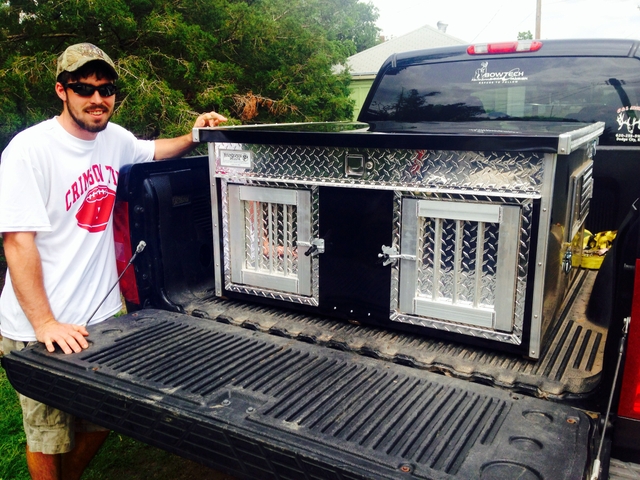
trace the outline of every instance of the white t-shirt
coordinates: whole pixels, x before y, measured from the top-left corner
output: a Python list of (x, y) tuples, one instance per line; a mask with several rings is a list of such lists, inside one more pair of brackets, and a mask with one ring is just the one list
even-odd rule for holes
[[(58, 321), (65, 323), (84, 324), (117, 279), (113, 233), (112, 214), (120, 166), (127, 164), (153, 160), (155, 142), (139, 140), (122, 127), (111, 123), (92, 141), (85, 141), (71, 135), (53, 118), (25, 130), (17, 135), (2, 153), (0, 165), (0, 232), (36, 231), (35, 242), (41, 257), (45, 287), (53, 313)], [(24, 341), (36, 340), (35, 333), (16, 299), (9, 274), (0, 298), (0, 333), (10, 339)], [(90, 323), (98, 323), (121, 310), (119, 289), (114, 289)]]

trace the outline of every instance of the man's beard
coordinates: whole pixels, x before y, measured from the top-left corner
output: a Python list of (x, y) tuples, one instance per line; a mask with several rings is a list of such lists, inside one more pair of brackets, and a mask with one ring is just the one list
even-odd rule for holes
[[(113, 113), (109, 114), (107, 121), (102, 124), (91, 124), (84, 121), (79, 118), (74, 114), (73, 109), (67, 106), (67, 109), (71, 118), (74, 120), (77, 125), (83, 129), (88, 132), (95, 133), (105, 130)], [(87, 115), (91, 115), (88, 112)]]

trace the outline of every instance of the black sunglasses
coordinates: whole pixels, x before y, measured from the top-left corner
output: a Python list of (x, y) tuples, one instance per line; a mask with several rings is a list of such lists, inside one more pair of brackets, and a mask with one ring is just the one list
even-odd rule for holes
[(77, 82), (78, 83), (70, 83), (65, 85), (65, 88), (68, 88), (72, 90), (78, 95), (82, 97), (89, 97), (93, 96), (94, 92), (97, 91), (101, 97), (109, 97), (115, 95), (117, 90), (115, 84), (107, 84), (96, 86), (89, 84)]

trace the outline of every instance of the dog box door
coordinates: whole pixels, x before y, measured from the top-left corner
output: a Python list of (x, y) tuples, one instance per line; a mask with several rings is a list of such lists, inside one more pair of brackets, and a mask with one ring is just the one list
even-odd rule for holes
[(305, 296), (310, 296), (312, 292), (311, 277), (311, 256), (304, 254), (310, 246), (311, 232), (311, 191), (290, 189), (230, 184), (228, 188), (228, 236), (230, 275), (232, 284), (258, 288), (270, 291)]
[(410, 316), (433, 319), (445, 323), (460, 324), (507, 332), (513, 329), (520, 217), (520, 207), (498, 204), (413, 199), (403, 199), (402, 218), (399, 311)]

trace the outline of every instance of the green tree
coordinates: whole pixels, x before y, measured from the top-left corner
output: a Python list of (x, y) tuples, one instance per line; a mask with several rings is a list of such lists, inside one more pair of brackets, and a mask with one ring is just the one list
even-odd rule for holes
[(533, 35), (530, 30), (525, 32), (519, 32), (517, 38), (517, 40), (533, 40)]
[(348, 56), (376, 44), (379, 30), (375, 25), (377, 10), (372, 5), (353, 0), (87, 0), (9, 0), (0, 4), (0, 149), (19, 130), (58, 113), (61, 104), (53, 92), (56, 58), (69, 44), (87, 41), (100, 46), (115, 60), (120, 73), (118, 102), (114, 120), (144, 138), (175, 135), (189, 128), (197, 112), (215, 109), (239, 121), (247, 122), (324, 121), (350, 118), (353, 106), (349, 98), (349, 75), (333, 75), (332, 67), (345, 61)]

